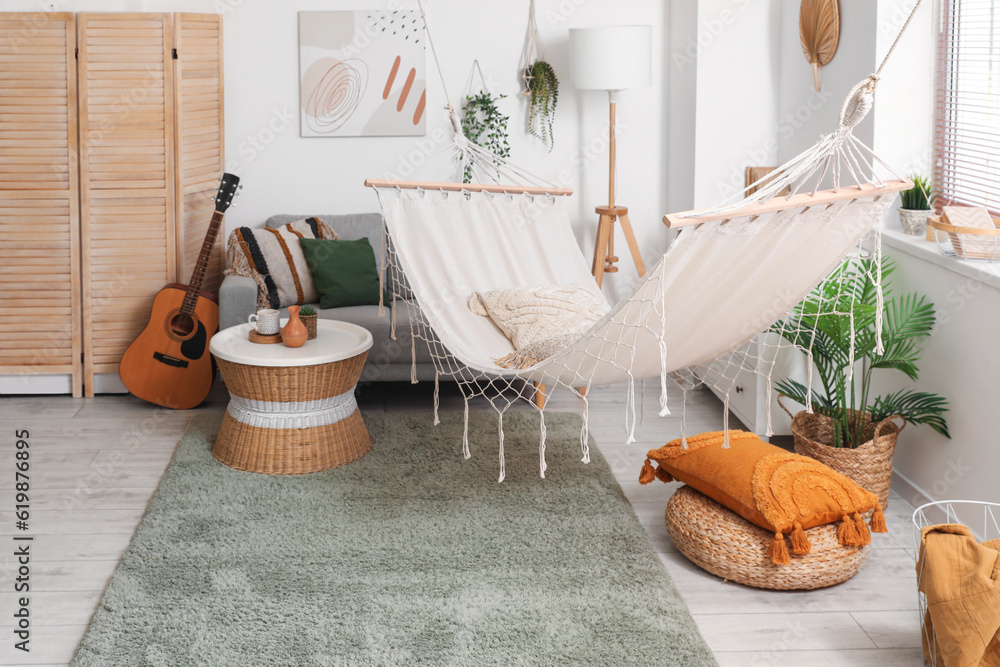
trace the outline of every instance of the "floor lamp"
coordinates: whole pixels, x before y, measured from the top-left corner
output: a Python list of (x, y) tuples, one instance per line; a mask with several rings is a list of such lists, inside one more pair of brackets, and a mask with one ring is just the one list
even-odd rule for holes
[(570, 29), (570, 50), (572, 79), (576, 88), (588, 90), (607, 90), (609, 96), (610, 122), (609, 202), (607, 206), (599, 206), (595, 209), (599, 216), (592, 271), (598, 285), (602, 285), (604, 273), (616, 273), (618, 257), (614, 255), (615, 221), (619, 222), (640, 277), (644, 275), (645, 269), (629, 218), (627, 208), (616, 204), (615, 198), (616, 156), (615, 116), (617, 92), (624, 89), (649, 85), (651, 81), (651, 26), (610, 26), (595, 28)]

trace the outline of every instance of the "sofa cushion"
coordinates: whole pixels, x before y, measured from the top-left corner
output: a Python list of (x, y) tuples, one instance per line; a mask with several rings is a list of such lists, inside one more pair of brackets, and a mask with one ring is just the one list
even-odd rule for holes
[(549, 285), (495, 289), (487, 292), (473, 292), (468, 303), (470, 309), (478, 315), (490, 318), (518, 350), (534, 342), (569, 333), (582, 334), (600, 319), (609, 310), (606, 301), (592, 284)]
[(367, 238), (355, 240), (327, 240), (302, 238), (300, 243), (315, 284), (321, 308), (325, 309), (361, 305), (378, 305), (381, 298), (381, 286), (372, 248)]
[(300, 245), (300, 239), (336, 239), (337, 235), (329, 226), (316, 218), (298, 219), (276, 227), (260, 229), (241, 227), (233, 230), (228, 241), (226, 274), (253, 278), (258, 285), (257, 308), (278, 308), (290, 305), (315, 302), (318, 297), (313, 278)]
[[(381, 213), (358, 213), (354, 214), (330, 215), (315, 216), (331, 227), (342, 240), (356, 240), (367, 237), (373, 249), (378, 270), (381, 275), (385, 268), (383, 245), (383, 225)], [(401, 271), (397, 271), (397, 280), (385, 279), (385, 289), (397, 299), (412, 300), (413, 295)], [(266, 220), (265, 227), (277, 227), (290, 222), (301, 219), (306, 216), (281, 214), (272, 216)]]

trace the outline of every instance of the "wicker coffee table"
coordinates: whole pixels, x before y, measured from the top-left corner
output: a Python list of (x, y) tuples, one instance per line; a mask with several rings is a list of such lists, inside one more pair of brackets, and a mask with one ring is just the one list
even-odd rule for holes
[(236, 469), (257, 473), (290, 475), (317, 472), (349, 463), (366, 454), (371, 449), (371, 441), (354, 396), (354, 391), (373, 341), (371, 333), (363, 328), (346, 322), (318, 320), (318, 337), (299, 348), (252, 343), (248, 339), (250, 324), (234, 326), (218, 333), (211, 340), (210, 349), (217, 361), (231, 399), (212, 452), (218, 460)]

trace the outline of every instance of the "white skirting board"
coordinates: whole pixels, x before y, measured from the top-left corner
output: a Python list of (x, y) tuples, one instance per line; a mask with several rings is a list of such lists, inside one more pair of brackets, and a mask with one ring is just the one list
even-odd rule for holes
[[(72, 394), (72, 379), (70, 374), (33, 374), (31, 375), (0, 375), (0, 395)], [(94, 389), (96, 394), (123, 394), (128, 392), (116, 373), (100, 373), (94, 375)]]
[(72, 394), (72, 376), (67, 373), (64, 374), (0, 375), (0, 395), (35, 394)]

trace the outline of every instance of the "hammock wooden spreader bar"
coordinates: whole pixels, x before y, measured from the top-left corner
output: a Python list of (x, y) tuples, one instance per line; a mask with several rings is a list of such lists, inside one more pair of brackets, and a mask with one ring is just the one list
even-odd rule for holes
[(486, 192), (498, 194), (527, 194), (545, 196), (570, 196), (574, 191), (570, 188), (561, 188), (538, 186), (526, 186), (499, 184), (478, 184), (464, 183), (411, 181), (372, 179), (366, 179), (365, 187), (411, 189), (451, 191), (458, 192), (462, 191), (471, 192)]
[(880, 185), (868, 184), (843, 186), (838, 190), (822, 190), (815, 193), (800, 193), (788, 197), (776, 196), (764, 202), (755, 202), (728, 212), (699, 216), (696, 210), (670, 214), (663, 216), (663, 223), (671, 229), (711, 222), (743, 218), (761, 214), (834, 203), (861, 198), (870, 198), (910, 189), (915, 185), (908, 179), (884, 180)]

